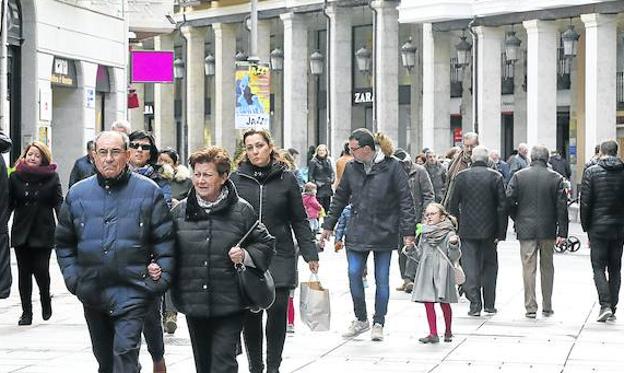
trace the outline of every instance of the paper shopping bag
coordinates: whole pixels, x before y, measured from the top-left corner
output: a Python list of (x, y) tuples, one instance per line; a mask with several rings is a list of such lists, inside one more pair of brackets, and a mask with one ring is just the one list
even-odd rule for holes
[(316, 281), (300, 282), (300, 316), (303, 322), (313, 331), (328, 331), (330, 328), (330, 318), (331, 314), (330, 307), (330, 297), (329, 290), (322, 287), (320, 282), (316, 277)]

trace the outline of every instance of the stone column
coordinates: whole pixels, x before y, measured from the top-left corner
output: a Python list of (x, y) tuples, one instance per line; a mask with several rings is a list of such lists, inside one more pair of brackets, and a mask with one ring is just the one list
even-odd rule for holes
[(283, 124), (284, 140), (284, 148), (295, 148), (301, 155), (304, 163), (306, 158), (302, 156), (307, 152), (307, 126), (308, 120), (307, 115), (308, 73), (308, 33), (304, 16), (293, 13), (280, 14), (284, 28), (284, 69), (283, 74), (284, 80), (283, 84), (284, 100), (284, 120)]
[(257, 26), (258, 34), (257, 47), (258, 57), (260, 58), (260, 62), (268, 64), (270, 63), (270, 46), (271, 24), (271, 20), (259, 20)]
[[(174, 115), (174, 103), (175, 99), (174, 92), (174, 84), (160, 83), (154, 83), (154, 133), (156, 142), (159, 148), (171, 147), (176, 148), (176, 127)], [(174, 39), (173, 34), (168, 34), (155, 37), (154, 42), (154, 50), (166, 50), (173, 51), (174, 47)]]
[(497, 28), (480, 26), (475, 29), (478, 39), (477, 74), (477, 93), (478, 131), (480, 138), (480, 144), (485, 146), (490, 149), (500, 149), (501, 143), (501, 60), (503, 32)]
[(352, 30), (351, 13), (349, 9), (339, 7), (334, 4), (327, 9), (330, 16), (331, 31), (330, 40), (330, 70), (329, 74), (330, 84), (330, 92), (331, 100), (329, 104), (331, 112), (331, 134), (331, 146), (330, 153), (336, 158), (340, 153), (342, 149), (342, 145), (348, 138), (351, 132), (352, 84), (352, 56), (351, 52), (352, 36)]
[(581, 19), (585, 25), (586, 44), (585, 87), (585, 159), (589, 159), (593, 153), (594, 146), (602, 141), (616, 138), (616, 72), (617, 50), (617, 22), (616, 15), (596, 14), (582, 14)]
[(555, 21), (530, 20), (522, 23), (527, 31), (527, 141), (529, 145), (543, 144), (551, 150), (556, 148), (557, 120), (557, 52), (559, 33)]
[[(527, 67), (526, 62), (527, 55), (522, 53), (519, 60), (515, 63), (514, 70), (514, 100), (513, 123), (514, 128), (513, 135), (514, 149), (521, 143), (527, 143), (527, 93), (524, 88), (526, 71)], [(517, 32), (516, 35), (522, 42), (521, 46), (526, 46), (527, 41), (524, 33)]]
[(376, 30), (373, 30), (376, 38), (375, 53), (375, 88), (377, 119), (376, 117), (377, 130), (385, 133), (396, 143), (398, 143), (399, 129), (398, 87), (399, 83), (399, 43), (398, 2), (394, 1), (374, 0), (371, 6), (377, 10), (376, 21)]
[(411, 34), (413, 39), (412, 43), (417, 47), (415, 65), (411, 73), (411, 92), (410, 96), (411, 116), (411, 125), (410, 138), (408, 139), (410, 154), (417, 154), (423, 147), (423, 132), (422, 117), (423, 109), (422, 105), (423, 101), (423, 55), (421, 52), (423, 49), (422, 24), (413, 24)]
[[(145, 84), (141, 83), (135, 83), (130, 85), (135, 89), (139, 99), (139, 106), (135, 108), (128, 109), (129, 115), (129, 121), (133, 130), (145, 130), (144, 112), (145, 108)], [(105, 128), (110, 126), (108, 123), (104, 123)]]
[(449, 34), (445, 32), (434, 32), (431, 23), (424, 23), (423, 28), (423, 43), (422, 48), (423, 62), (423, 91), (422, 106), (423, 117), (422, 121), (423, 131), (423, 140), (422, 147), (428, 147), (441, 154), (447, 150), (451, 144), (450, 121), (450, 51)]
[(462, 82), (461, 112), (462, 118), (462, 133), (473, 132), (473, 95), (471, 91), (473, 84), (472, 82), (473, 76), (472, 72), (474, 67), (472, 61), (468, 66), (464, 67), (461, 78)]
[(215, 126), (215, 143), (227, 149), (230, 154), (234, 154), (236, 149), (235, 112), (235, 64), (236, 44), (236, 33), (237, 25), (233, 24), (213, 24), (213, 28), (215, 41), (215, 96), (214, 94), (215, 104), (214, 120)]
[(204, 57), (205, 53), (204, 48), (204, 29), (189, 26), (185, 26), (180, 29), (187, 39), (186, 58), (185, 62), (186, 70), (185, 82), (186, 88), (186, 118), (187, 128), (186, 133), (187, 155), (200, 148), (205, 145), (204, 134), (205, 115), (204, 104), (205, 89), (204, 82), (205, 75), (204, 70)]

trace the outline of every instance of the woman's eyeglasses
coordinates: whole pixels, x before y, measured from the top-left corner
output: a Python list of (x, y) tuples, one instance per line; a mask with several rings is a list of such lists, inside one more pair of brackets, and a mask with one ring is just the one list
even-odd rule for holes
[(152, 145), (148, 144), (134, 143), (130, 143), (130, 148), (137, 150), (149, 151), (152, 149)]

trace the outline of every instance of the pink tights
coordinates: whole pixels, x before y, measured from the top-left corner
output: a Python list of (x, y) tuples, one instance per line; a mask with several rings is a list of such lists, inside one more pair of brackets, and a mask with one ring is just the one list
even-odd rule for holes
[[(436, 313), (434, 307), (435, 303), (429, 302), (425, 302), (426, 313), (430, 331), (430, 335), (438, 336), (437, 335)], [(443, 312), (446, 328), (445, 334), (451, 334), (452, 310), (450, 304), (446, 303), (440, 303), (441, 308)]]
[(288, 308), (287, 317), (288, 325), (294, 325), (295, 315), (294, 305), (293, 301), (293, 297), (289, 297), (288, 302)]

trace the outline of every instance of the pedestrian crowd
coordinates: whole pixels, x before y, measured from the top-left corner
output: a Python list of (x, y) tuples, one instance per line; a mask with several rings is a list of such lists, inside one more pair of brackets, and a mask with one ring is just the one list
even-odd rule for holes
[[(567, 240), (571, 168), (562, 155), (541, 145), (521, 144), (506, 163), (497, 150), (480, 146), (478, 133), (465, 133), (461, 147), (453, 148), (440, 157), (429, 147), (413, 157), (405, 150), (395, 148), (388, 136), (361, 128), (352, 132), (335, 162), (324, 144), (309, 148), (307, 166), (299, 169), (297, 149), (278, 150), (268, 130), (252, 128), (243, 132), (241, 156), (234, 160), (223, 147), (210, 146), (192, 151), (186, 163), (173, 148), (159, 149), (152, 133), (131, 130), (128, 123), (120, 120), (86, 144), (87, 155), (76, 160), (69, 177), (69, 188), (65, 194), (49, 146), (37, 141), (27, 144), (12, 169), (0, 158), (0, 298), (8, 298), (12, 282), (8, 247), (14, 247), (22, 312), (17, 325), (24, 326), (33, 324), (33, 276), (38, 287), (42, 320), (49, 320), (53, 315), (49, 267), (51, 253), (54, 249), (67, 289), (81, 301), (99, 372), (139, 372), (138, 357), (143, 334), (156, 373), (166, 372), (164, 333), (176, 333), (179, 312), (186, 317), (197, 372), (238, 372), (237, 356), (245, 348), (251, 373), (279, 372), (287, 333), (294, 332), (293, 292), (298, 282), (297, 264), (300, 255), (315, 275), (319, 269), (319, 254), (334, 235), (334, 252), (345, 251), (354, 318), (342, 335), (349, 339), (370, 330), (372, 341), (383, 341), (390, 296), (390, 272), (392, 253), (397, 250), (402, 285), (395, 290), (411, 293), (411, 300), (423, 304), (430, 333), (418, 341), (424, 344), (439, 343), (435, 304), (440, 306), (445, 320), (444, 343), (453, 341), (452, 306), (464, 294), (470, 303), (468, 315), (497, 314), (498, 243), (506, 239), (510, 217), (520, 245), (526, 318), (553, 316), (554, 247)], [(585, 166), (578, 191), (582, 229), (588, 233), (594, 279), (600, 305), (599, 322), (614, 320), (618, 302), (624, 229), (624, 164), (618, 156), (618, 142), (607, 140), (596, 146), (596, 154)], [(262, 306), (251, 299), (244, 280), (254, 275), (271, 293), (272, 303)], [(374, 313), (369, 318), (366, 300), (367, 258), (373, 253), (375, 281)], [(11, 150), (10, 139), (0, 133), (0, 153)], [(540, 263), (541, 307), (536, 296), (536, 272)], [(8, 221), (13, 218), (9, 236)]]

